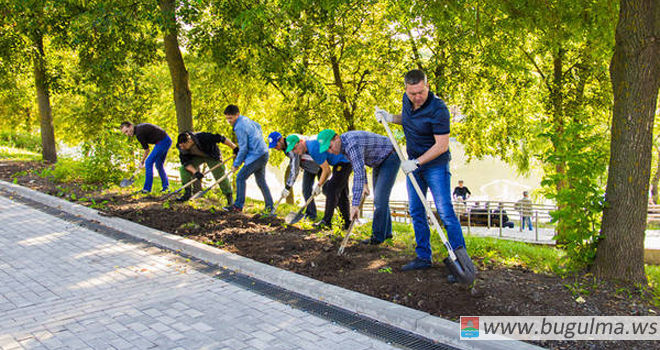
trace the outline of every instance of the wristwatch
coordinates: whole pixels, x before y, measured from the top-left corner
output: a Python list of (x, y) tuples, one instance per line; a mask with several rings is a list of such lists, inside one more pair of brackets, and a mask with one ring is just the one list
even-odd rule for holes
[(420, 163), (418, 159), (415, 159), (415, 163), (419, 168), (420, 164)]

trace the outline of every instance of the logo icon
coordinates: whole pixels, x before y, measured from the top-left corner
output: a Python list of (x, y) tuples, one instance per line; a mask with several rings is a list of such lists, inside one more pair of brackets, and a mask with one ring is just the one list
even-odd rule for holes
[(479, 317), (472, 316), (468, 317), (460, 316), (460, 338), (475, 338), (479, 337)]

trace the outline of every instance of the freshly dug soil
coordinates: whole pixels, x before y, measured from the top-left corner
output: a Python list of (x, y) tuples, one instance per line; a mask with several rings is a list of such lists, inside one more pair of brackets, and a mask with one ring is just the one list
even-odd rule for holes
[[(79, 203), (95, 207), (107, 215), (119, 217), (167, 232), (179, 235), (218, 247), (227, 251), (319, 280), (456, 321), (462, 315), (495, 315), (500, 316), (535, 315), (656, 315), (655, 308), (649, 304), (644, 291), (629, 293), (617, 292), (618, 286), (603, 282), (596, 284), (586, 273), (565, 278), (535, 273), (523, 268), (513, 268), (484, 263), (480, 257), (472, 257), (479, 271), (474, 290), (458, 284), (449, 284), (446, 279), (447, 271), (443, 263), (436, 263), (433, 268), (424, 271), (402, 272), (400, 267), (414, 258), (398, 246), (366, 246), (354, 241), (349, 244), (343, 256), (336, 255), (341, 240), (330, 233), (288, 226), (279, 218), (263, 218), (255, 214), (226, 213), (216, 209), (195, 209), (188, 204), (181, 204), (171, 201), (169, 206), (154, 198), (133, 196), (127, 193), (95, 190), (84, 192), (79, 185), (55, 183), (28, 172), (12, 177), (14, 173), (44, 167), (41, 163), (1, 161), (0, 166), (0, 179), (12, 182), (53, 195), (67, 197), (73, 192)], [(535, 344), (558, 349), (660, 349), (660, 345), (653, 342), (594, 342), (580, 341), (568, 342), (548, 341)], [(589, 295), (582, 295), (583, 302), (566, 286), (578, 284), (591, 286)]]

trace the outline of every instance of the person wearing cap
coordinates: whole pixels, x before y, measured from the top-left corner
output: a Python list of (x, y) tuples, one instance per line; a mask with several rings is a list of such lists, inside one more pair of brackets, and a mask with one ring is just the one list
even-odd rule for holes
[[(326, 197), (325, 213), (323, 219), (314, 225), (319, 228), (331, 227), (335, 208), (339, 206), (344, 222), (342, 228), (347, 229), (350, 223), (348, 219), (350, 215), (350, 206), (348, 196), (348, 181), (352, 168), (349, 161), (344, 156), (329, 154), (326, 152), (320, 152), (320, 146), (318, 140), (303, 140), (295, 135), (290, 135), (285, 139), (288, 145), (294, 144), (293, 152), (300, 155), (306, 154), (312, 158), (321, 167), (322, 171), (318, 186), (314, 189), (314, 195), (318, 195), (322, 190)], [(328, 180), (330, 173), (330, 165), (333, 166), (332, 173), (332, 177)]]
[[(180, 173), (182, 184), (186, 184), (194, 178), (197, 179), (193, 185), (185, 188), (182, 196), (175, 200), (181, 202), (189, 200), (193, 192), (201, 191), (201, 181), (205, 175), (199, 170), (199, 166), (204, 163), (210, 168), (220, 165), (212, 171), (213, 177), (217, 180), (221, 178), (225, 175), (225, 168), (223, 162), (222, 155), (217, 144), (222, 143), (233, 149), (233, 153), (237, 155), (239, 148), (231, 140), (222, 135), (218, 134), (203, 132), (188, 132), (179, 133), (176, 146), (179, 151), (179, 157), (181, 162)], [(228, 206), (233, 205), (232, 192), (229, 179), (225, 178), (219, 185), (227, 200)]]
[[(239, 172), (236, 176), (236, 199), (233, 205), (231, 205), (223, 208), (228, 211), (241, 212), (244, 206), (246, 190), (246, 182), (248, 177), (254, 174), (256, 182), (263, 195), (265, 206), (265, 213), (271, 213), (273, 208), (273, 202), (270, 191), (265, 179), (266, 166), (268, 161), (269, 155), (267, 146), (264, 141), (261, 126), (254, 121), (244, 116), (240, 115), (239, 108), (235, 105), (228, 105), (224, 111), (226, 119), (232, 126), (237, 139), (239, 150), (234, 159), (232, 172)], [(238, 169), (243, 163), (243, 167), (238, 171)]]
[[(153, 167), (155, 165), (161, 179), (161, 192), (167, 192), (169, 188), (169, 183), (167, 174), (164, 168), (164, 163), (169, 149), (172, 143), (171, 139), (164, 129), (153, 124), (147, 123), (134, 124), (130, 122), (126, 121), (120, 124), (120, 131), (127, 136), (135, 136), (145, 152), (140, 162), (140, 168), (145, 168), (145, 182), (143, 188), (140, 192), (145, 194), (151, 192), (153, 183)], [(149, 144), (154, 144), (153, 150), (150, 153)]]
[(372, 166), (372, 179), (374, 191), (374, 212), (372, 224), (372, 236), (368, 239), (362, 241), (362, 243), (376, 245), (382, 243), (385, 239), (392, 238), (392, 228), (389, 201), (392, 188), (400, 165), (400, 161), (394, 150), (393, 146), (387, 137), (366, 131), (349, 131), (340, 135), (330, 129), (325, 129), (319, 133), (317, 138), (320, 146), (320, 152), (327, 152), (333, 154), (341, 154), (349, 160), (354, 172), (352, 204), (349, 217), (351, 221), (358, 219), (362, 197), (369, 194), (365, 166)]
[[(434, 199), (436, 209), (446, 229), (449, 242), (454, 249), (466, 247), (460, 223), (453, 210), (451, 194), (449, 165), (450, 155), (449, 149), (450, 115), (445, 103), (431, 92), (430, 93), (425, 73), (420, 70), (411, 70), (404, 76), (405, 86), (401, 115), (394, 115), (377, 108), (376, 117), (379, 122), (383, 121), (402, 125), (407, 142), (406, 148), (409, 159), (401, 162), (401, 168), (405, 174), (412, 173), (424, 195), (430, 189)], [(407, 179), (409, 207), (416, 239), (416, 258), (401, 268), (405, 271), (430, 268), (432, 264), (431, 256), (430, 231), (425, 207), (409, 179)], [(456, 279), (450, 276), (450, 281)]]
[[(290, 160), (290, 170), (288, 176), (285, 181), (285, 187), (281, 194), (281, 198), (285, 198), (289, 195), (301, 169), (303, 170), (302, 192), (306, 202), (314, 192), (316, 196), (320, 191), (315, 187), (313, 188), (315, 178), (319, 176), (323, 177), (323, 171), (308, 154), (296, 154), (293, 150), (295, 145), (301, 137), (297, 135), (290, 135), (285, 139), (279, 132), (275, 131), (270, 133), (268, 138), (269, 148), (283, 151)], [(306, 209), (305, 213), (306, 217), (312, 220), (316, 220), (317, 214), (316, 205), (313, 199)], [(295, 143), (292, 139), (293, 144), (287, 142), (291, 137), (295, 137)], [(326, 170), (329, 172), (329, 168)]]

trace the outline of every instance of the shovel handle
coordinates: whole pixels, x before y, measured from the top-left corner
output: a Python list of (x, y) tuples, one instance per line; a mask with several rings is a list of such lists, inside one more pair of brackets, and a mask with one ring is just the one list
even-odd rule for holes
[[(415, 178), (412, 173), (408, 173), (407, 175), (414, 188), (417, 193), (420, 200), (424, 206), (427, 214), (430, 218), (443, 243), (447, 249), (449, 256), (453, 262), (457, 260), (457, 259), (454, 253), (453, 249), (444, 234), (437, 219), (419, 186)], [(402, 162), (406, 160), (400, 148), (389, 127), (387, 122), (383, 120), (381, 123), (384, 127), (397, 154)]]
[[(179, 192), (192, 185), (197, 180), (196, 178), (191, 180), (175, 191), (169, 194), (168, 196), (175, 194)], [(202, 174), (207, 175), (228, 161), (234, 158), (234, 156), (232, 156), (224, 161), (217, 164)]]
[(206, 189), (202, 191), (197, 193), (191, 197), (191, 200), (198, 198), (204, 195), (212, 188), (217, 184), (223, 181), (230, 175), (234, 173), (234, 171), (232, 170), (230, 171), (229, 171), (219, 179), (217, 180), (213, 183)]
[[(351, 222), (346, 233), (338, 250), (337, 256), (338, 255), (342, 255), (346, 246), (348, 242), (348, 239), (357, 221), (357, 217), (351, 221)], [(366, 198), (366, 194), (363, 194), (358, 208), (362, 208)]]

